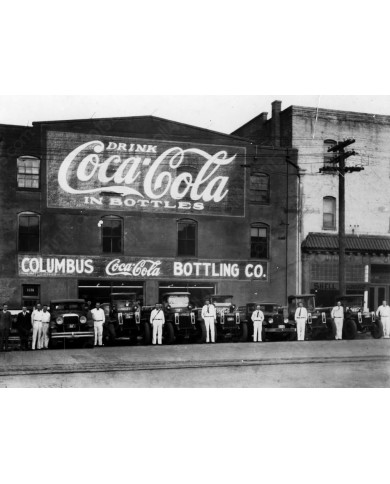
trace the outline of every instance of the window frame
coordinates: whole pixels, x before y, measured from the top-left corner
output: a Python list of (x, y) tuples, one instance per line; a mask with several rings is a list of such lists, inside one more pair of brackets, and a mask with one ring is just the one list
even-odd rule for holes
[[(24, 191), (28, 191), (37, 192), (41, 190), (41, 166), (42, 168), (41, 158), (38, 157), (33, 155), (22, 155), (17, 157), (16, 169), (16, 182), (17, 190)], [(23, 158), (32, 160), (37, 161), (39, 162), (38, 173), (37, 177), (38, 183), (38, 187), (25, 187), (19, 186), (19, 175), (23, 175), (23, 173), (19, 173), (19, 161), (25, 159)], [(30, 174), (24, 173), (24, 175), (33, 175), (33, 173)]]
[[(332, 196), (324, 196), (322, 200), (322, 230), (329, 231), (336, 231), (337, 229), (337, 202), (336, 197)], [(334, 217), (334, 222), (332, 227), (327, 227), (325, 223), (325, 214), (330, 214)], [(333, 212), (325, 212), (325, 201), (327, 200), (332, 201), (333, 205)]]
[[(17, 218), (17, 222), (18, 226), (17, 231), (17, 252), (20, 253), (40, 253), (41, 247), (41, 235), (40, 231), (41, 227), (41, 216), (39, 213), (26, 211), (27, 212), (22, 212), (18, 213)], [(36, 250), (30, 250), (32, 249), (25, 250), (21, 250), (20, 247), (20, 218), (23, 217), (36, 217), (38, 220), (38, 249)]]
[[(101, 238), (101, 248), (102, 254), (124, 254), (124, 219), (117, 215), (103, 215), (100, 219), (103, 223), (100, 228)], [(104, 236), (105, 221), (120, 221), (121, 225), (121, 232), (120, 237), (116, 236)], [(112, 248), (112, 242), (113, 238), (120, 239), (120, 251), (104, 251), (104, 240), (109, 238), (111, 239), (111, 250)]]
[[(181, 218), (183, 219), (178, 219), (176, 225), (176, 242), (177, 240), (176, 255), (178, 257), (193, 257), (197, 258), (198, 256), (198, 223), (196, 220), (188, 218)], [(179, 226), (185, 223), (188, 225), (193, 225), (195, 229), (194, 246), (194, 254), (180, 254), (179, 251)], [(184, 239), (187, 240), (192, 240), (190, 239)]]
[[(250, 224), (250, 259), (266, 260), (270, 260), (270, 252), (271, 248), (270, 237), (270, 226), (267, 224), (260, 222), (255, 222)], [(252, 247), (253, 247), (254, 242), (252, 240), (252, 229), (255, 229), (253, 228), (260, 229), (265, 229), (267, 234), (266, 241), (266, 245), (267, 253), (265, 257), (261, 257), (255, 256), (252, 255), (253, 251)]]
[[(250, 178), (250, 203), (254, 204), (263, 205), (269, 205), (271, 202), (271, 178), (269, 174), (261, 172), (253, 172), (255, 173), (251, 173)], [(265, 191), (263, 190), (256, 190), (252, 188), (252, 178), (255, 177), (267, 179), (267, 200), (263, 201), (264, 200), (255, 200), (252, 196), (253, 192), (262, 193)]]

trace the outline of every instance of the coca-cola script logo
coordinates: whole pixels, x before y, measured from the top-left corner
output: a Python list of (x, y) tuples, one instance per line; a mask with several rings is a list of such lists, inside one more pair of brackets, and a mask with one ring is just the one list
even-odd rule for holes
[[(175, 200), (180, 200), (187, 196), (193, 201), (214, 202), (218, 203), (226, 197), (229, 191), (227, 185), (230, 177), (217, 174), (220, 167), (231, 164), (237, 155), (229, 156), (227, 151), (222, 150), (212, 155), (203, 150), (196, 148), (184, 149), (176, 146), (168, 149), (157, 156), (157, 146), (150, 146), (145, 154), (134, 152), (122, 158), (125, 150), (117, 150), (121, 154), (113, 154), (104, 159), (105, 144), (99, 140), (95, 140), (84, 143), (72, 151), (63, 161), (58, 172), (58, 181), (61, 188), (67, 193), (76, 195), (83, 194), (94, 194), (102, 192), (109, 192), (157, 200), (168, 195)], [(199, 170), (196, 174), (185, 171), (186, 162), (193, 163), (194, 155), (199, 161)], [(107, 143), (106, 152), (115, 150), (116, 143)], [(176, 175), (176, 170), (182, 166), (180, 173)], [(147, 169), (143, 174), (140, 169)]]
[(119, 259), (115, 259), (108, 263), (105, 270), (107, 275), (113, 276), (118, 275), (122, 275), (138, 277), (153, 277), (160, 276), (160, 269), (161, 261), (141, 260), (136, 263), (124, 263)]

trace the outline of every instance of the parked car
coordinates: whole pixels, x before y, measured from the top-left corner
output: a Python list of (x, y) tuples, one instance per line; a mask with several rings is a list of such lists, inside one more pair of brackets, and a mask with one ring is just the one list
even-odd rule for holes
[(305, 339), (334, 339), (336, 334), (336, 327), (334, 322), (330, 315), (331, 307), (317, 308), (314, 294), (303, 294), (301, 295), (293, 295), (288, 297), (288, 320), (290, 324), (295, 324), (295, 312), (300, 302), (302, 302), (308, 313), (308, 320), (306, 326)]
[[(200, 343), (205, 342), (206, 338), (206, 329), (203, 321), (200, 321), (196, 316), (198, 310), (194, 306), (190, 299), (191, 295), (189, 292), (167, 292), (162, 295), (162, 303), (165, 319), (165, 323), (163, 327), (163, 344), (171, 344), (175, 342), (190, 341)], [(142, 317), (148, 320), (150, 319), (150, 314), (154, 307), (145, 307)]]
[(131, 344), (136, 344), (139, 342), (144, 345), (151, 344), (152, 335), (150, 322), (141, 317), (142, 309), (137, 300), (137, 295), (134, 293), (112, 293), (110, 303), (103, 303), (101, 306), (105, 312), (106, 318), (103, 335), (105, 344), (112, 344), (123, 341), (127, 341)]
[(233, 304), (233, 295), (218, 295), (214, 294), (210, 298), (211, 303), (215, 306), (217, 315), (215, 329), (215, 341), (222, 341), (227, 338), (236, 342), (246, 342), (248, 339), (248, 327), (247, 322), (240, 317), (240, 313), (235, 304)]
[(80, 342), (86, 347), (93, 347), (94, 341), (94, 332), (92, 319), (87, 319), (88, 313), (83, 299), (58, 299), (50, 302), (50, 312), (51, 316), (50, 327), (50, 344), (51, 348), (55, 348), (66, 342)]
[(262, 341), (274, 341), (295, 340), (297, 336), (295, 323), (294, 323), (287, 318), (287, 312), (285, 307), (273, 302), (258, 302), (254, 303), (247, 303), (245, 307), (240, 308), (240, 313), (243, 320), (247, 322), (248, 328), (248, 340), (253, 342), (253, 332), (254, 334), (253, 323), (251, 317), (257, 306), (260, 305), (260, 308), (264, 315), (264, 318), (262, 332)]
[(364, 296), (359, 294), (354, 294), (350, 295), (345, 295), (337, 298), (337, 301), (341, 301), (342, 306), (344, 307), (345, 315), (343, 330), (343, 338), (350, 339), (355, 339), (357, 332), (364, 333), (370, 332), (374, 339), (380, 339), (383, 335), (383, 326), (381, 321), (376, 317), (375, 312), (364, 311)]

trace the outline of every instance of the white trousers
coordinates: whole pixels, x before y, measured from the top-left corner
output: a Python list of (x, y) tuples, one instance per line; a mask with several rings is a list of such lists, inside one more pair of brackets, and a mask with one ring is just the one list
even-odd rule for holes
[(152, 344), (156, 345), (157, 341), (160, 346), (162, 343), (162, 336), (163, 322), (161, 321), (153, 321), (152, 326), (153, 324), (153, 335)]
[(334, 320), (336, 327), (336, 335), (335, 339), (337, 340), (341, 340), (342, 338), (343, 320), (343, 318), (339, 317), (335, 317)]
[(253, 322), (254, 326), (254, 330), (253, 341), (256, 342), (261, 342), (262, 340), (262, 321), (255, 321)]
[(47, 322), (43, 322), (42, 325), (41, 335), (40, 342), (40, 347), (43, 348), (48, 348), (49, 338), (49, 323)]
[(33, 331), (32, 340), (32, 350), (39, 349), (41, 349), (41, 341), (42, 335), (41, 337), (42, 331), (42, 322), (40, 321), (34, 321), (32, 324)]
[(97, 345), (102, 346), (103, 344), (103, 321), (94, 321), (94, 342), (95, 346)]
[(215, 321), (213, 316), (207, 316), (204, 318), (206, 329), (206, 342), (210, 342), (210, 335), (211, 337), (211, 342), (214, 343), (215, 341)]
[(389, 338), (390, 336), (390, 317), (388, 316), (382, 316), (381, 319), (381, 321), (383, 325), (383, 334), (384, 338)]
[(296, 319), (297, 331), (297, 340), (300, 341), (304, 341), (305, 339), (305, 334), (306, 318), (298, 318)]

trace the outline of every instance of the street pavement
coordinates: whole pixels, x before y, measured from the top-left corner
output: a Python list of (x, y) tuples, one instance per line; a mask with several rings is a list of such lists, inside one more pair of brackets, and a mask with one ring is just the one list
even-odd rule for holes
[(252, 343), (227, 343), (196, 345), (148, 346), (121, 346), (90, 349), (74, 348), (22, 352), (14, 351), (0, 354), (0, 387), (173, 387), (384, 387), (390, 386), (390, 340), (375, 340), (367, 335), (355, 340)]

